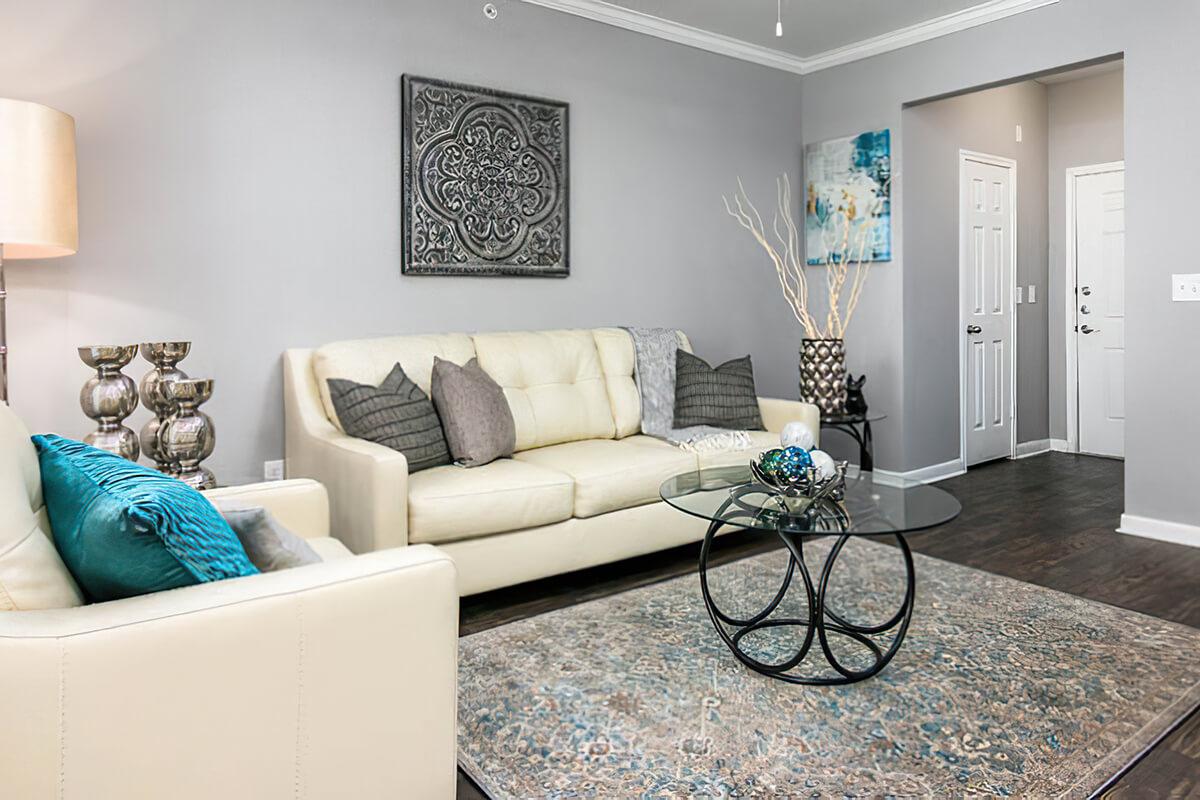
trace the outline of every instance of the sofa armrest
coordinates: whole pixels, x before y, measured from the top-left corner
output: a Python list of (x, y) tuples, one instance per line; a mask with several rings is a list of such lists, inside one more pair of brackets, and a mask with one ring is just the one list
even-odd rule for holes
[(780, 432), (787, 423), (793, 421), (802, 421), (807, 423), (812, 430), (816, 444), (819, 445), (820, 435), (820, 412), (818, 407), (812, 404), (796, 401), (782, 399), (758, 397), (761, 416), (766, 430), (772, 432)]
[(458, 596), (453, 562), (434, 547), (419, 546), (72, 609), (0, 614), (0, 703), (8, 723), (0, 728), (0, 766), (6, 796), (16, 797), (358, 797), (454, 797)]
[(237, 506), (262, 506), (285, 527), (304, 538), (329, 537), (329, 508), (327, 492), (320, 483), (309, 479), (288, 480), (224, 487), (204, 492), (204, 496), (219, 509)]
[(404, 454), (384, 446), (343, 434), (326, 418), (311, 369), (311, 350), (288, 350), (284, 357), (286, 460), (288, 477), (314, 478), (326, 487), (329, 499), (331, 533), (356, 554), (407, 545), (407, 500), (408, 464)]

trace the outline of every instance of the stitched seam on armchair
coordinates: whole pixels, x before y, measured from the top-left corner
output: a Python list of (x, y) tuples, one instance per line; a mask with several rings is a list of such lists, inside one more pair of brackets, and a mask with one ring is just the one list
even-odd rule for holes
[(59, 643), (59, 716), (58, 727), (59, 745), (58, 796), (61, 800), (65, 796), (66, 750), (66, 670), (67, 659), (66, 654), (67, 647), (66, 642), (60, 639)]
[[(155, 623), (166, 620), (259, 602), (263, 600), (300, 595), (308, 592), (370, 579), (448, 563), (453, 567), (453, 561), (445, 556), (430, 561), (381, 569), (377, 571), (267, 594), (256, 595), (252, 597), (156, 616), (64, 634), (23, 634), (17, 635), (0, 633), (0, 639), (24, 640), (47, 639), (55, 639), (63, 641), (73, 638), (107, 632), (145, 624)], [(259, 576), (248, 576), (251, 580)], [(195, 587), (184, 587), (190, 589)]]
[(297, 603), (297, 614), (299, 631), (298, 640), (296, 733), (294, 775), (294, 794), (297, 799), (303, 795), (302, 766), (305, 747), (304, 728), (305, 719), (304, 714), (304, 667), (305, 651), (304, 598), (300, 596)]

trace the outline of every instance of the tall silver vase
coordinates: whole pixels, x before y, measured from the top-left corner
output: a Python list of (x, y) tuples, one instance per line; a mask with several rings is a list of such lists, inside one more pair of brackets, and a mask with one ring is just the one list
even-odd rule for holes
[(213, 472), (201, 466), (201, 462), (212, 454), (215, 446), (215, 430), (211, 418), (198, 407), (210, 399), (213, 387), (212, 379), (180, 379), (164, 384), (165, 395), (175, 404), (175, 411), (160, 429), (158, 446), (161, 453), (168, 461), (177, 466), (176, 477), (194, 488), (201, 490), (215, 488), (217, 484)]
[(845, 412), (847, 393), (844, 339), (812, 339), (804, 338), (800, 353), (800, 396), (803, 401), (818, 406), (823, 416), (839, 415)]
[(134, 461), (138, 459), (140, 450), (137, 435), (122, 423), (138, 406), (137, 385), (121, 371), (133, 358), (137, 351), (137, 345), (122, 346), (91, 346), (78, 348), (79, 356), (84, 363), (96, 370), (96, 374), (85, 383), (80, 392), (80, 405), (84, 414), (97, 423), (98, 427), (83, 438), (85, 443)]
[(186, 374), (175, 366), (190, 353), (190, 342), (149, 342), (141, 344), (140, 351), (143, 358), (153, 364), (153, 368), (143, 376), (139, 385), (139, 391), (142, 404), (156, 415), (141, 428), (140, 439), (142, 452), (155, 462), (155, 468), (161, 472), (173, 474), (176, 466), (159, 450), (159, 432), (166, 421), (175, 411), (175, 403), (165, 392), (166, 384), (188, 378)]

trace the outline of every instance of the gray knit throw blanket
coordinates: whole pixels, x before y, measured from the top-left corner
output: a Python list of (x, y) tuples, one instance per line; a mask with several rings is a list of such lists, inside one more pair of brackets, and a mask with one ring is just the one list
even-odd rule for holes
[(632, 338), (635, 348), (635, 382), (641, 399), (642, 433), (661, 439), (691, 452), (711, 452), (749, 448), (754, 445), (748, 432), (724, 429), (708, 426), (674, 427), (676, 351), (683, 345), (675, 330), (664, 328), (648, 328), (626, 327)]

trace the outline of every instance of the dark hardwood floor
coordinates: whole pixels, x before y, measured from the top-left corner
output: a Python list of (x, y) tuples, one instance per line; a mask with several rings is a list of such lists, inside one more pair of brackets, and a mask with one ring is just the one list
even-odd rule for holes
[[(1000, 461), (974, 468), (965, 475), (939, 483), (963, 502), (963, 514), (948, 525), (907, 537), (917, 552), (1200, 628), (1200, 549), (1115, 533), (1123, 507), (1123, 463), (1116, 460), (1052, 453), (1016, 461)], [(691, 545), (614, 564), (463, 599), (461, 606), (461, 631), (464, 635), (525, 617), (694, 572), (699, 545)], [(1105, 795), (1114, 798), (1200, 798), (1200, 713), (1194, 713), (1120, 779)], [(720, 562), (740, 559), (778, 546), (767, 537), (719, 539), (714, 549)], [(460, 800), (485, 797), (461, 772), (458, 790)]]

